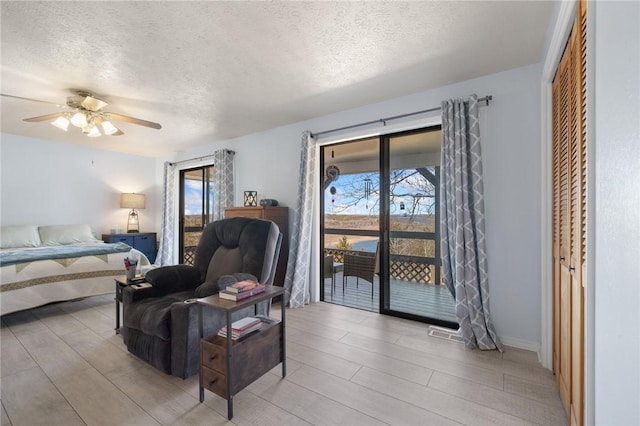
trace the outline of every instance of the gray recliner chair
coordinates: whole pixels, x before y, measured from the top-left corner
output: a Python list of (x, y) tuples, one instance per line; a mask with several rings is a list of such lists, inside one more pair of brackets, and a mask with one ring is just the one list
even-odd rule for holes
[[(197, 373), (199, 368), (199, 306), (195, 303), (185, 303), (185, 300), (212, 295), (231, 282), (254, 276), (262, 283), (272, 286), (282, 237), (276, 224), (266, 220), (246, 218), (231, 218), (210, 223), (205, 227), (196, 250), (194, 265), (180, 265), (155, 268), (145, 275), (152, 287), (138, 289), (130, 286), (123, 290), (123, 325), (121, 332), (128, 351), (165, 373), (185, 378)], [(217, 333), (226, 323), (225, 313), (205, 308), (203, 312), (204, 336)], [(249, 307), (233, 313), (232, 321), (254, 314), (254, 307)], [(257, 305), (258, 314), (269, 314), (270, 300)]]

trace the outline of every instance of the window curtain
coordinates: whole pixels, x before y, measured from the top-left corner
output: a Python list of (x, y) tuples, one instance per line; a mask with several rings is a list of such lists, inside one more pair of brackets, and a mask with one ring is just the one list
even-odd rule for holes
[(297, 205), (294, 217), (288, 264), (285, 279), (285, 300), (291, 308), (297, 308), (309, 303), (310, 298), (309, 287), (309, 282), (312, 241), (312, 223), (314, 204), (314, 189), (317, 179), (314, 178), (315, 156), (315, 142), (310, 132), (305, 130), (302, 135), (300, 165), (300, 170)]
[(489, 289), (485, 240), (485, 225), (482, 169), (477, 96), (473, 94), (466, 103), (461, 99), (442, 101), (441, 212), (441, 247), (443, 276), (445, 284), (455, 299), (456, 311), (461, 333), (467, 347), (485, 350), (497, 349), (503, 350), (491, 323), (489, 308)]
[(221, 149), (214, 152), (213, 156), (214, 160), (214, 180), (213, 211), (213, 220), (219, 220), (224, 218), (224, 208), (233, 206), (235, 202), (234, 197), (235, 192), (234, 177), (234, 162), (235, 152), (228, 149)]
[(155, 265), (159, 266), (170, 265), (174, 263), (175, 221), (175, 193), (174, 189), (175, 183), (175, 163), (165, 162), (164, 166), (163, 193), (161, 225), (161, 236), (158, 253), (156, 258)]

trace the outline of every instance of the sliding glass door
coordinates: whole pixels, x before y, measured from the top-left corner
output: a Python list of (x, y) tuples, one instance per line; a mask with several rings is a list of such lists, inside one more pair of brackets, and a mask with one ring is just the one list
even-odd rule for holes
[(180, 171), (179, 232), (179, 255), (180, 263), (193, 264), (196, 248), (203, 230), (206, 225), (213, 220), (213, 166), (204, 166)]
[(323, 180), (322, 215), (321, 227), (323, 247), (324, 284), (320, 299), (347, 306), (379, 312), (379, 276), (375, 273), (378, 269), (376, 262), (380, 237), (380, 206), (379, 137), (328, 146), (321, 149), (321, 160), (324, 172)]
[(457, 328), (453, 299), (441, 282), (439, 235), (439, 173), (441, 132), (439, 126), (430, 128), (325, 146), (321, 150), (321, 161), (324, 172), (323, 185), (321, 232), (323, 237), (323, 276), (321, 298), (329, 302)]
[(381, 312), (410, 318), (414, 318), (457, 328), (453, 298), (441, 281), (441, 271), (439, 221), (440, 198), (439, 193), (441, 132), (439, 127), (383, 137), (384, 171), (383, 190), (384, 196), (383, 209), (386, 213), (383, 219), (385, 232), (383, 258), (384, 270), (389, 272), (384, 276), (381, 306)]

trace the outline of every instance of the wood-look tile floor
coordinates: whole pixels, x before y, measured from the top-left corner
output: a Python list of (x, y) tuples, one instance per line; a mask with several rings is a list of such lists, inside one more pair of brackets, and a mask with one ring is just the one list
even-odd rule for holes
[[(566, 421), (551, 372), (540, 367), (534, 353), (508, 348), (504, 353), (468, 351), (459, 343), (429, 336), (427, 325), (325, 303), (317, 303), (301, 309), (287, 309), (287, 377), (282, 380), (280, 365), (241, 392), (234, 399), (234, 417), (230, 423), (226, 417), (226, 401), (207, 391), (202, 405), (198, 400), (198, 376), (183, 380), (157, 371), (127, 352), (120, 336), (114, 334), (115, 312), (113, 295), (106, 295), (52, 305), (1, 317), (1, 425), (8, 425), (232, 425), (441, 425), (458, 424), (481, 425), (565, 425)], [(276, 307), (271, 314), (280, 317)]]

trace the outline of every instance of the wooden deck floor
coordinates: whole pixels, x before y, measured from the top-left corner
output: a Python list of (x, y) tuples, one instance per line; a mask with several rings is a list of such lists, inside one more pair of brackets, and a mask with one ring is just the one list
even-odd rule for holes
[[(398, 280), (391, 280), (390, 308), (394, 310), (457, 323), (455, 312), (455, 304), (453, 298), (446, 287)], [(372, 298), (372, 284), (362, 279), (357, 283), (356, 277), (347, 277), (347, 284), (343, 293), (343, 277), (341, 272), (337, 272), (335, 276), (335, 293), (331, 295), (331, 279), (326, 277), (324, 292), (325, 302), (376, 312), (379, 312), (379, 280), (376, 276), (374, 280)]]

